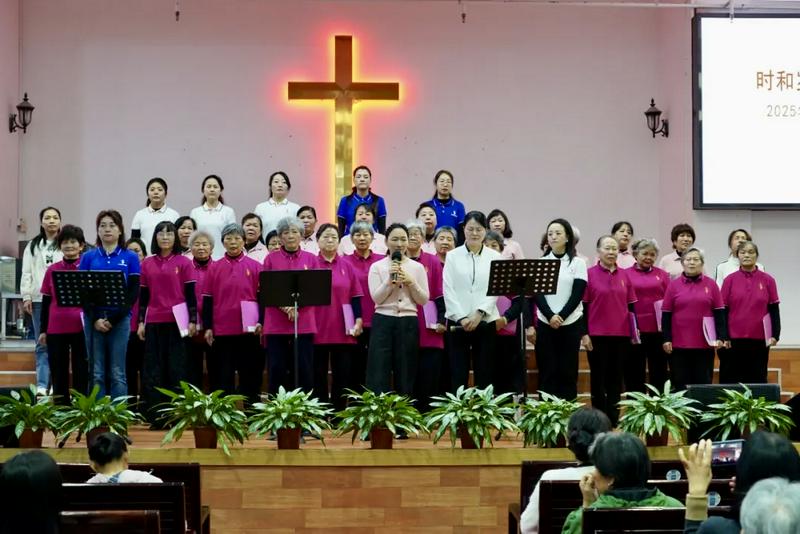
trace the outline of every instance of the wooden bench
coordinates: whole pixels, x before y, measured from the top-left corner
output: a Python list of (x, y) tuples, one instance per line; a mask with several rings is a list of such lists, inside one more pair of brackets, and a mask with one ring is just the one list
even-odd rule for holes
[(102, 511), (76, 511), (60, 512), (60, 534), (160, 534), (160, 513), (156, 510), (106, 510)]
[[(511, 503), (508, 507), (508, 534), (516, 534), (519, 530), (519, 523), (521, 514), (527, 506), (531, 495), (535, 486), (539, 481), (544, 472), (553, 469), (559, 469), (578, 466), (577, 461), (524, 461), (521, 466), (520, 489), (520, 498), (518, 503)], [(680, 473), (681, 477), (685, 477), (683, 468), (679, 460), (659, 460), (651, 462), (651, 479), (666, 480), (668, 472), (676, 470)], [(719, 479), (735, 477), (735, 465), (726, 465), (724, 466), (714, 466), (712, 470), (714, 478)]]
[[(210, 507), (201, 505), (201, 478), (200, 463), (159, 463), (157, 464), (129, 464), (130, 469), (149, 472), (166, 482), (184, 483), (186, 510), (186, 516), (189, 529), (202, 534), (210, 534)], [(88, 464), (58, 464), (62, 474), (63, 481), (67, 483), (84, 483), (95, 474)]]
[(186, 533), (184, 487), (183, 483), (144, 484), (140, 483), (124, 484), (78, 484), (64, 483), (62, 511), (146, 510), (157, 510), (160, 515), (160, 532), (167, 534), (182, 534)]
[[(568, 514), (582, 506), (582, 494), (576, 481), (551, 481), (545, 480), (540, 482), (539, 523), (539, 534), (560, 533)], [(684, 480), (669, 481), (663, 480), (649, 480), (648, 487), (657, 487), (661, 492), (684, 503), (688, 488), (688, 481)], [(721, 500), (719, 506), (728, 507), (734, 504), (735, 498), (731, 493), (729, 487), (729, 480), (713, 479), (710, 484), (709, 492), (713, 491), (719, 493)]]
[[(592, 509), (584, 510), (582, 518), (582, 534), (609, 533), (639, 533), (680, 534), (684, 533), (685, 515), (685, 508), (651, 508), (610, 509)], [(731, 512), (731, 507), (711, 507), (708, 515), (718, 515), (729, 516)]]

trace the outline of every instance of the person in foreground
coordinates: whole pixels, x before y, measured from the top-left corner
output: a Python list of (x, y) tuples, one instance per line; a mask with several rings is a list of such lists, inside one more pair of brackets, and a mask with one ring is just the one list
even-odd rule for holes
[(18, 454), (6, 461), (0, 475), (0, 534), (16, 534), (20, 533), (55, 534), (59, 532), (59, 515), (62, 505), (62, 478), (57, 463), (47, 454), (38, 450)]
[(86, 482), (91, 483), (162, 483), (161, 479), (143, 471), (133, 470), (128, 469), (128, 453), (127, 446), (123, 438), (116, 434), (109, 432), (105, 432), (96, 437), (89, 447), (90, 466), (97, 473)]
[(741, 521), (742, 531), (746, 534), (792, 534), (800, 532), (800, 483), (791, 483), (785, 479), (776, 477), (758, 481), (749, 491), (742, 504)]
[[(738, 534), (744, 526), (744, 507), (743, 502), (757, 482), (774, 477), (781, 477), (791, 482), (800, 481), (800, 456), (790, 441), (785, 437), (778, 434), (757, 430), (745, 443), (737, 463), (734, 493), (737, 497), (732, 517), (728, 518), (716, 516), (708, 518), (708, 487), (712, 477), (711, 467), (712, 443), (709, 439), (690, 446), (687, 452), (679, 448), (679, 456), (687, 474), (688, 492), (686, 499), (686, 520), (684, 530), (685, 534), (706, 533)], [(763, 531), (773, 533), (785, 532), (781, 530)], [(744, 530), (749, 534), (750, 530)]]
[(564, 524), (561, 534), (580, 534), (582, 527), (582, 511), (587, 508), (679, 507), (683, 506), (681, 502), (664, 494), (656, 488), (650, 488), (646, 486), (650, 473), (650, 460), (644, 443), (634, 434), (620, 432), (611, 432), (598, 435), (589, 452), (590, 458), (595, 467), (594, 471), (583, 475), (579, 483), (583, 498), (582, 507), (570, 513)]
[[(592, 472), (594, 468), (589, 453), (589, 449), (598, 434), (612, 431), (612, 426), (610, 420), (604, 413), (597, 409), (585, 406), (573, 413), (568, 422), (567, 431), (568, 449), (572, 451), (578, 461), (578, 466), (547, 470), (543, 473), (539, 480), (578, 480), (584, 475)], [(523, 512), (520, 521), (520, 529), (523, 534), (533, 534), (539, 532), (539, 506), (540, 482), (536, 483), (527, 506)]]

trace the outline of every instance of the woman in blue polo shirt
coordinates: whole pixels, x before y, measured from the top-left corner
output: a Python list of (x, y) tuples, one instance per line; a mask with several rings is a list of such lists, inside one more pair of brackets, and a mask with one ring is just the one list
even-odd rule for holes
[[(90, 370), (92, 377), (92, 386), (99, 385), (99, 397), (108, 394), (113, 398), (127, 395), (126, 369), (125, 360), (130, 328), (130, 317), (131, 307), (138, 297), (140, 274), (140, 262), (137, 254), (124, 248), (125, 238), (124, 225), (120, 213), (115, 210), (104, 210), (99, 213), (96, 219), (97, 239), (96, 248), (86, 253), (81, 257), (80, 270), (99, 271), (122, 270), (126, 279), (127, 302), (123, 307), (91, 306), (84, 309), (84, 329), (87, 350), (90, 360)], [(106, 391), (107, 378), (110, 378), (110, 392)]]
[(444, 226), (448, 226), (456, 229), (459, 234), (459, 242), (463, 242), (463, 227), (466, 213), (464, 204), (457, 200), (452, 196), (452, 192), (454, 184), (454, 178), (451, 172), (447, 170), (439, 170), (434, 177), (435, 193), (430, 202), (436, 213), (436, 229)]
[(387, 212), (384, 199), (371, 191), (371, 170), (366, 166), (362, 165), (355, 168), (353, 172), (353, 187), (351, 193), (341, 198), (338, 206), (337, 215), (339, 231), (342, 236), (349, 234), (349, 229), (355, 220), (355, 213), (358, 206), (362, 204), (367, 204), (373, 207), (376, 217), (373, 227), (378, 234), (385, 234)]

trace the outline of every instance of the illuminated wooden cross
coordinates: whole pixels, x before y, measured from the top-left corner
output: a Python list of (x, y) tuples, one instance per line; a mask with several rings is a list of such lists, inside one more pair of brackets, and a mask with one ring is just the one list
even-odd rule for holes
[(334, 172), (336, 201), (350, 189), (350, 183), (353, 166), (353, 103), (359, 100), (388, 101), (399, 100), (399, 83), (382, 83), (354, 82), (352, 70), (353, 61), (352, 36), (336, 35), (335, 40), (335, 82), (288, 82), (288, 100), (312, 99), (323, 100), (331, 99), (335, 101), (335, 121), (334, 144), (335, 166)]

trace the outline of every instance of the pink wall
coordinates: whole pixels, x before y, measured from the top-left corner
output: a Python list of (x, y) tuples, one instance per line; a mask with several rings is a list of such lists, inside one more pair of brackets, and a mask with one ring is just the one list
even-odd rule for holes
[[(357, 113), (357, 160), (372, 166), (377, 190), (389, 199), (390, 220), (405, 220), (432, 191), (432, 175), (443, 166), (455, 172), (457, 197), (476, 209), (505, 208), (525, 249), (531, 255), (548, 219), (565, 215), (583, 230), (582, 252), (591, 256), (594, 240), (617, 219), (631, 219), (639, 236), (655, 235), (667, 250), (670, 225), (684, 220), (696, 224), (701, 244), (707, 248), (710, 268), (725, 256), (724, 237), (733, 226), (751, 226), (762, 238), (762, 259), (780, 278), (788, 321), (800, 319), (792, 294), (790, 270), (798, 258), (784, 260), (785, 242), (796, 234), (797, 216), (784, 214), (698, 213), (691, 210), (691, 70), (690, 13), (680, 10), (556, 7), (497, 2), (469, 4), (467, 23), (462, 25), (455, 2), (286, 2), (193, 0), (185, 3), (180, 23), (174, 21), (171, 3), (160, 0), (83, 0), (79, 2), (25, 1), (22, 15), (23, 87), (36, 97), (36, 124), (22, 143), (22, 213), (30, 222), (48, 202), (61, 206), (66, 220), (91, 228), (96, 211), (109, 206), (120, 209), (128, 221), (144, 201), (144, 183), (157, 174), (170, 182), (170, 204), (184, 214), (197, 204), (201, 177), (213, 172), (226, 179), (226, 200), (241, 215), (265, 198), (266, 176), (278, 168), (288, 172), (293, 182), (292, 200), (317, 205), (323, 220), (332, 214), (329, 198), (331, 114), (325, 107), (288, 104), (284, 98), (287, 80), (322, 80), (330, 78), (328, 45), (334, 32), (347, 32), (356, 35), (361, 79), (401, 81), (402, 103), (387, 107), (368, 107)], [(651, 139), (642, 116), (652, 96), (671, 121), (670, 139)], [(785, 341), (800, 343), (800, 336), (786, 332)]]
[(19, 85), (19, 0), (0, 0), (0, 110), (2, 110), (2, 124), (0, 124), (0, 187), (3, 191), (0, 195), (0, 255), (16, 255), (17, 247), (17, 236), (16, 232), (17, 216), (20, 133), (11, 134), (7, 130), (6, 122), (8, 113), (16, 113), (15, 107), (21, 100)]

